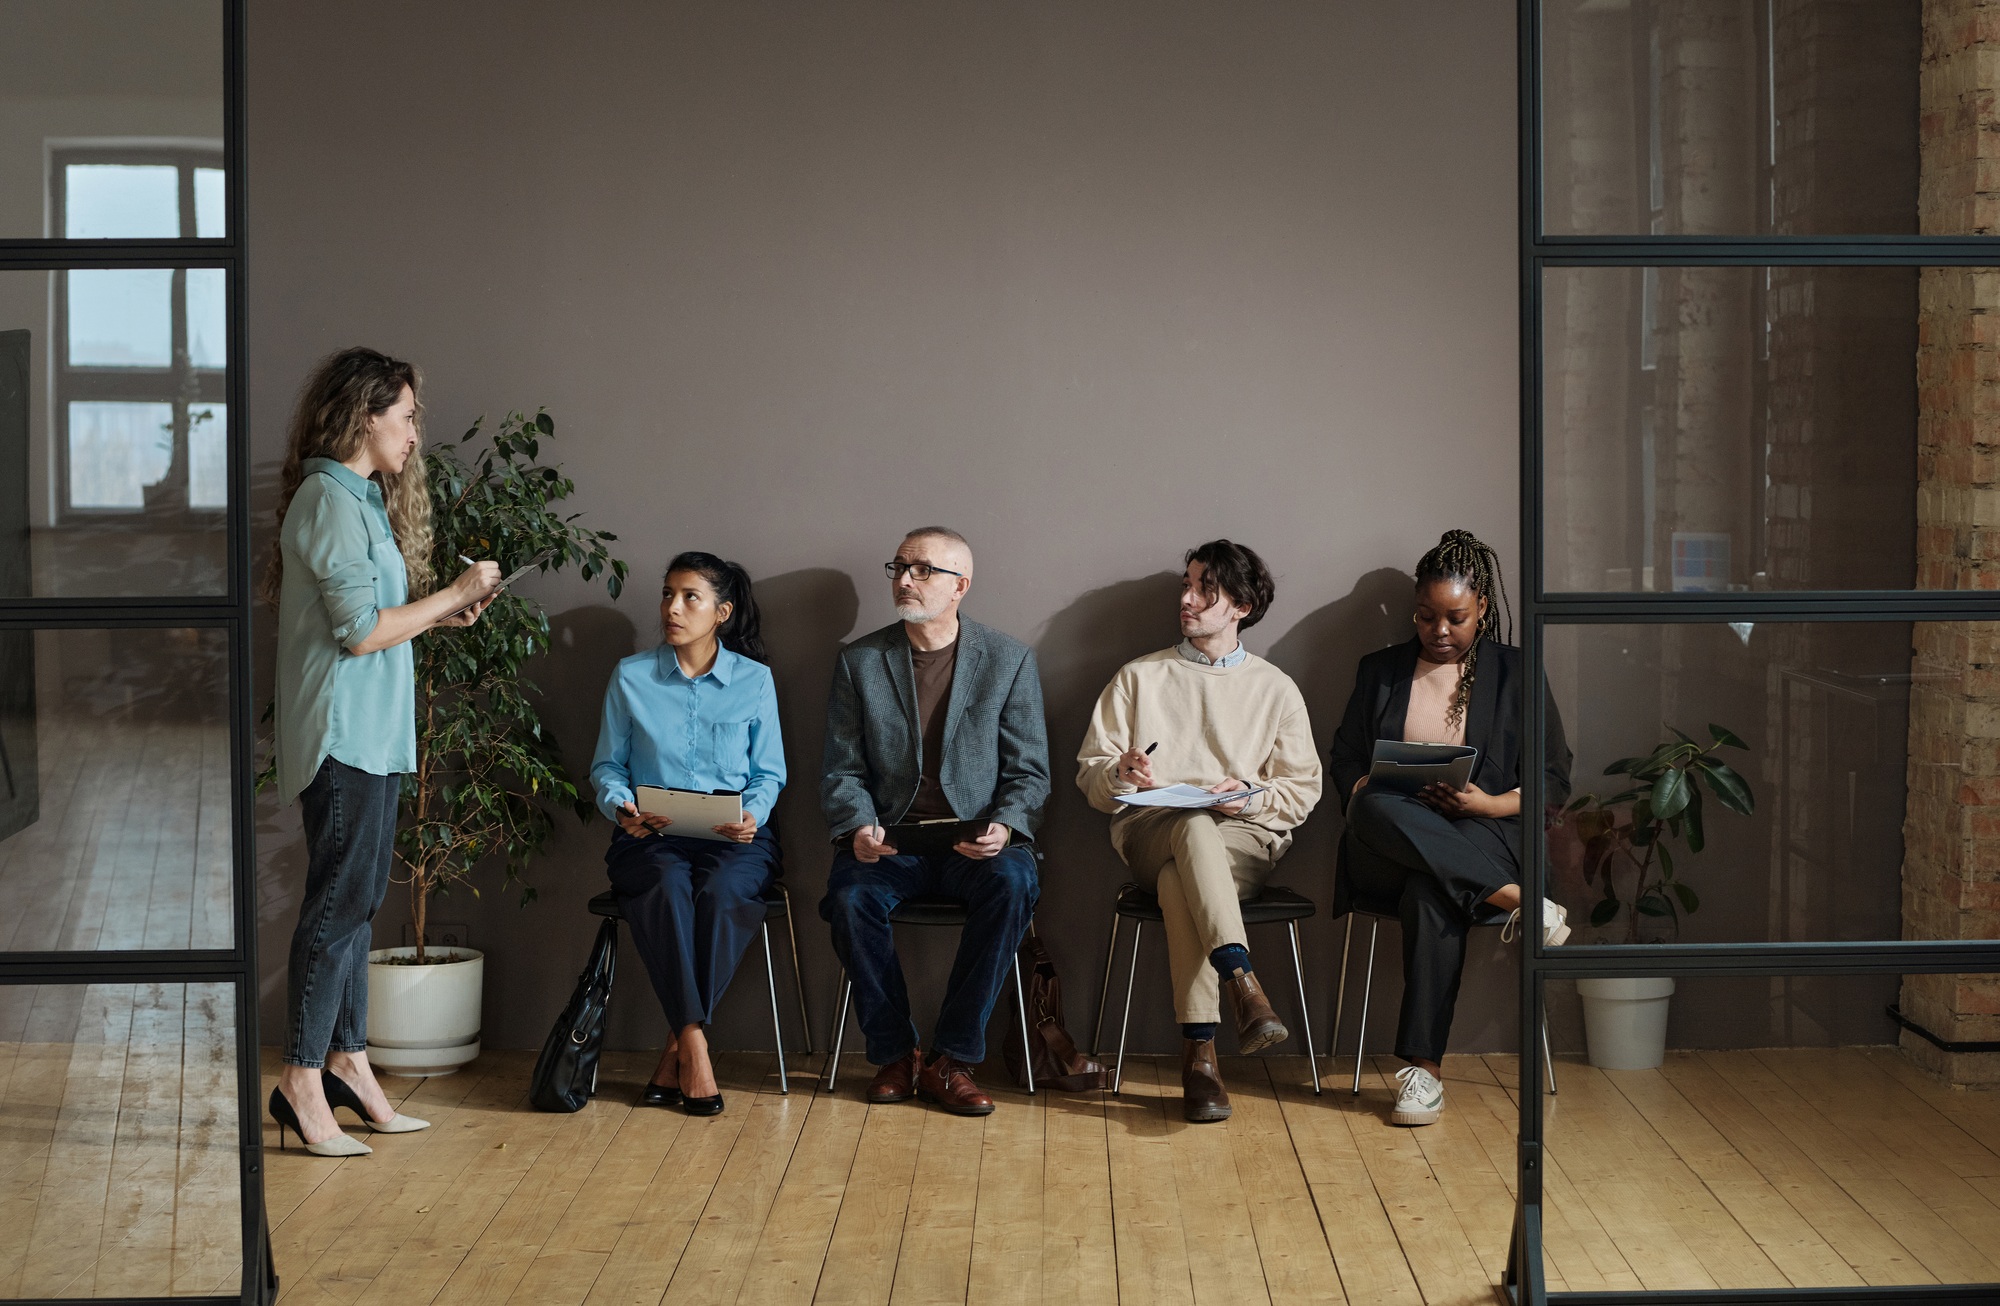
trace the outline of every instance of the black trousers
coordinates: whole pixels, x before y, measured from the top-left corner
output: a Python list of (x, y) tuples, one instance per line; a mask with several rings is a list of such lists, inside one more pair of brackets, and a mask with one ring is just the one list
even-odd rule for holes
[(1519, 878), (1518, 857), (1508, 841), (1483, 821), (1453, 821), (1409, 796), (1364, 789), (1347, 807), (1347, 873), (1357, 899), (1371, 906), (1395, 905), (1402, 928), (1404, 986), (1395, 1051), (1404, 1060), (1440, 1061), (1445, 1052), (1465, 961), (1467, 932), (1474, 924), (1496, 918), (1500, 911), (1483, 900)]
[(610, 881), (672, 1030), (709, 1020), (766, 916), (762, 896), (779, 870), (780, 848), (774, 831), (765, 825), (748, 845), (656, 834), (641, 839), (617, 830), (605, 858)]

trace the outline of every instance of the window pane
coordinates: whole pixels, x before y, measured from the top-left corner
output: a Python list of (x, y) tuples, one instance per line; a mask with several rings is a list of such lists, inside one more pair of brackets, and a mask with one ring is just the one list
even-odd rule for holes
[(0, 630), (0, 737), (7, 765), (0, 775), (0, 878), (0, 951), (226, 948), (231, 944), (232, 771), (229, 742), (227, 635), (214, 629)]
[[(229, 383), (226, 371), (65, 366), (60, 317), (69, 271), (0, 271), (0, 597), (83, 597), (219, 595), (228, 590), (226, 526), (223, 414)], [(197, 421), (206, 409), (218, 415)]]
[(196, 220), (196, 235), (200, 238), (221, 238), (226, 236), (225, 175), (220, 168), (195, 168), (194, 173), (194, 189)]
[(9, 986), (0, 991), (0, 1052), (11, 1072), (0, 1085), (0, 1135), (5, 1139), (11, 1201), (7, 1234), (10, 1297), (75, 1298), (238, 1295), (241, 1279), (241, 1215), (235, 1037), (236, 989), (228, 983), (189, 984)]
[(171, 269), (81, 269), (67, 272), (69, 364), (73, 366), (134, 367), (167, 367), (172, 363), (173, 317)]
[(191, 405), (189, 412), (189, 504), (191, 508), (221, 510), (227, 507), (227, 405), (218, 403)]
[(188, 346), (191, 366), (219, 370), (226, 366), (227, 322), (226, 295), (226, 270), (214, 268), (193, 268), (186, 271)]
[[(1567, 946), (1660, 941), (1741, 943), (2000, 938), (2000, 897), (1991, 892), (1993, 868), (2000, 865), (2000, 702), (2000, 623), (1748, 622), (1546, 626), (1550, 687), (1572, 754), (1572, 790), (1614, 801), (1567, 814), (1549, 832), (1550, 895), (1567, 908), (1576, 931)], [(1740, 740), (1708, 752), (1729, 774), (1697, 773), (1699, 831), (1685, 814), (1664, 832), (1621, 795), (1672, 792), (1607, 767), (1675, 743), (1677, 728), (1707, 748), (1713, 726)]]
[[(1897, 976), (1720, 977), (1682, 975), (1669, 980), (1549, 981), (1546, 1001), (1559, 1093), (1545, 1098), (1545, 1266), (1551, 1291), (1848, 1288), (2000, 1281), (1992, 1230), (2000, 1225), (2000, 1122), (1987, 1095), (1955, 1089), (1922, 1040), (1899, 1032), (1884, 1010), (1899, 998)], [(1446, 1060), (1446, 1092), (1479, 1119), (1511, 1122), (1507, 1089), (1518, 1082), (1514, 1056), (1483, 1067), (1473, 1057)], [(1996, 977), (1935, 977), (1993, 991)]]
[(66, 168), (64, 234), (70, 238), (176, 238), (180, 236), (179, 169), (173, 165), (71, 165)]
[[(224, 133), (222, 35), (223, 6), (212, 0), (5, 0), (0, 10), (0, 192), (0, 239), (74, 236), (50, 204), (49, 146), (143, 147), (147, 142), (220, 150)], [(171, 229), (154, 234), (172, 238), (180, 235), (177, 203)]]
[(70, 501), (74, 508), (144, 508), (144, 488), (159, 483), (171, 466), (173, 447), (173, 406), (167, 403), (73, 402), (69, 404)]
[(1627, 3), (1622, 0), (1543, 0), (1545, 229), (1552, 234), (1965, 234), (1992, 229), (1978, 171), (1984, 117), (1977, 109), (1996, 87), (1977, 33), (1951, 6), (1924, 6), (1916, 0), (1707, 0), (1703, 3)]
[(2000, 305), (2000, 272), (1989, 268), (1776, 267), (1550, 268), (1544, 279), (1544, 440), (1545, 588), (1554, 591), (1624, 591), (1975, 588), (1988, 564), (1976, 514), (1989, 480), (1973, 431), (1987, 421), (1987, 377), (2000, 363), (2000, 346), (1983, 327)]

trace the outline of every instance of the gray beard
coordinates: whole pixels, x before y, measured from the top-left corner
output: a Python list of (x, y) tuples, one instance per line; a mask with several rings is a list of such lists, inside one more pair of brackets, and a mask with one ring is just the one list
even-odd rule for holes
[(900, 605), (895, 609), (899, 620), (916, 624), (923, 624), (935, 619), (941, 614), (942, 608), (935, 610), (929, 610), (919, 605)]

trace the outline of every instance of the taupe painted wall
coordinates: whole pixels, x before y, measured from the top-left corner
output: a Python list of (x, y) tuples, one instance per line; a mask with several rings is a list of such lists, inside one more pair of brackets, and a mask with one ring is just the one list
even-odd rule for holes
[[(547, 404), (590, 522), (614, 530), (641, 580), (620, 603), (568, 581), (538, 587), (562, 638), (543, 673), (549, 720), (582, 776), (611, 663), (657, 640), (652, 578), (673, 550), (702, 546), (740, 559), (761, 579), (795, 778), (780, 807), (816, 1024), (824, 1031), (836, 968), (814, 905), (829, 861), (815, 796), (825, 677), (838, 644), (891, 619), (880, 567), (906, 526), (942, 520), (973, 538), (980, 568), (967, 613), (1034, 643), (1041, 657), (1057, 771), (1040, 923), (1069, 979), (1071, 1025), (1087, 1036), (1119, 866), (1073, 786), (1071, 760), (1094, 695), (1119, 662), (1172, 640), (1172, 573), (1184, 546), (1225, 534), (1263, 550), (1279, 576), (1278, 604), (1247, 641), (1299, 679), (1324, 742), (1363, 653), (1406, 632), (1407, 569), (1445, 526), (1465, 526), (1516, 552), (1514, 34), (1510, 7), (1491, 0), (899, 4), (272, 3), (250, 15), (250, 358), (257, 472), (267, 491), (292, 391), (317, 355), (362, 341), (423, 363), (432, 432), (453, 437), (476, 415)], [(437, 909), (491, 954), (485, 1029), (492, 1045), (538, 1044), (586, 951), (607, 829), (566, 825), (526, 911), (498, 895)], [(260, 845), (266, 1038), (281, 1031), (284, 949), (303, 871), (295, 813), (265, 811)], [(1476, 949), (1456, 1041), (1469, 1051), (1513, 1040), (1511, 970), (1489, 931)], [(1330, 803), (1305, 829), (1278, 878), (1326, 902), (1339, 821)], [(746, 970), (717, 1028), (725, 1046), (769, 1046), (762, 977)], [(1172, 1046), (1158, 936), (1139, 975), (1138, 1047)], [(663, 1024), (635, 965), (614, 1014), (617, 1044), (653, 1044)], [(1340, 935), (1323, 917), (1306, 930), (1310, 993), (1323, 1035)], [(926, 1028), (952, 940), (912, 936), (905, 945)], [(1284, 978), (1281, 935), (1252, 938), (1264, 965)], [(1377, 992), (1377, 1039), (1390, 1031), (1394, 980)], [(392, 898), (377, 939), (395, 943), (405, 912)]]

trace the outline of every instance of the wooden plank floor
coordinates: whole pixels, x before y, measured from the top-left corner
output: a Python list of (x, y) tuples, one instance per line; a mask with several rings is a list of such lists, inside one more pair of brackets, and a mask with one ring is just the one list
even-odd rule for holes
[[(794, 1065), (791, 1096), (780, 1096), (769, 1055), (731, 1054), (719, 1066), (730, 1109), (707, 1122), (632, 1106), (652, 1057), (608, 1055), (597, 1101), (576, 1116), (541, 1116), (525, 1106), (529, 1053), (489, 1053), (458, 1076), (389, 1083), (407, 1111), (435, 1122), (422, 1134), (372, 1138), (374, 1157), (343, 1161), (271, 1152), (266, 1185), (284, 1301), (292, 1303), (1051, 1302), (1055, 1301), (1494, 1304), (1513, 1212), (1515, 1069), (1510, 1057), (1451, 1058), (1445, 1121), (1420, 1131), (1386, 1125), (1394, 1064), (1371, 1062), (1360, 1098), (1332, 1085), (1316, 1099), (1300, 1057), (1227, 1060), (1236, 1114), (1225, 1126), (1189, 1127), (1179, 1120), (1176, 1064), (1140, 1058), (1121, 1096), (999, 1093), (1000, 1111), (985, 1120), (961, 1120), (912, 1104), (870, 1109), (857, 1100), (858, 1079), (830, 1098)], [(1546, 1271), (1555, 1290), (1873, 1285), (2000, 1280), (2000, 1097), (1939, 1089), (1885, 1048), (1673, 1054), (1660, 1072), (1602, 1072), (1565, 1060), (1548, 1116)], [(160, 1225), (108, 1202), (96, 1239), (159, 1237)], [(105, 1184), (85, 1173), (63, 1195), (66, 1226)], [(20, 1168), (21, 1134), (9, 1101), (0, 1179)], [(49, 1243), (75, 1276), (85, 1255), (74, 1236)], [(120, 1115), (116, 1148), (148, 1130)], [(33, 1063), (26, 1047), (0, 1056)]]

